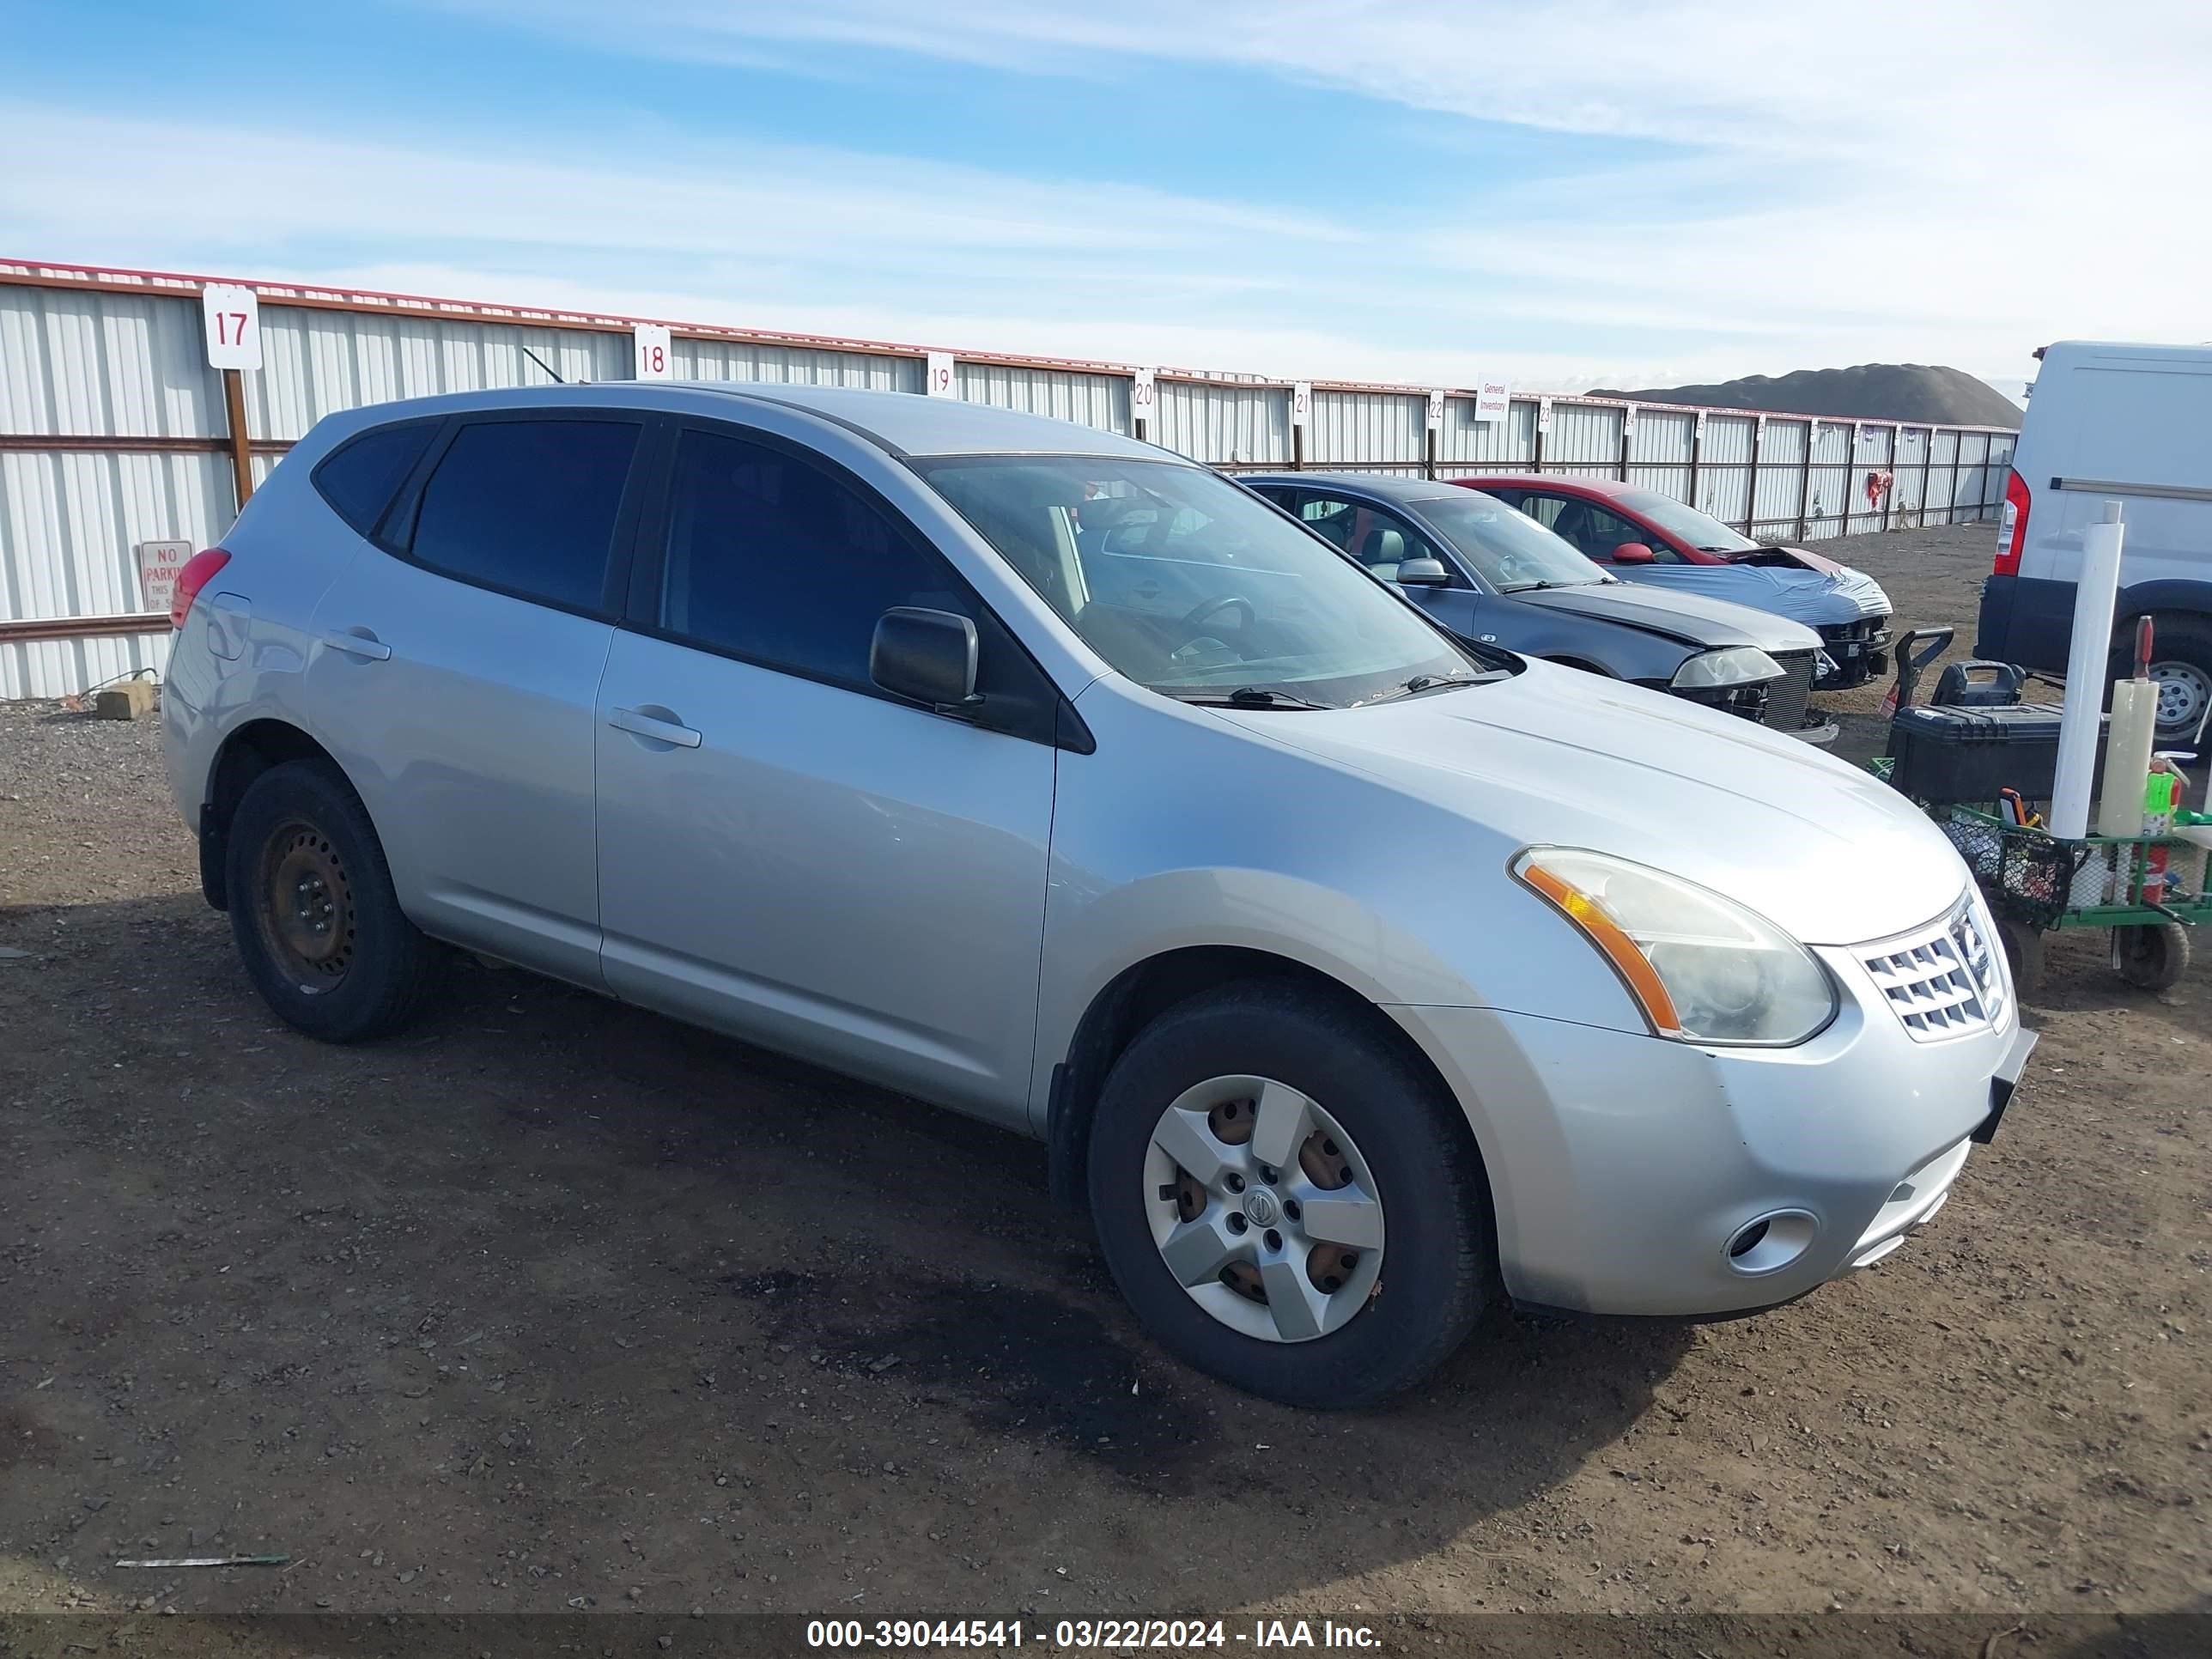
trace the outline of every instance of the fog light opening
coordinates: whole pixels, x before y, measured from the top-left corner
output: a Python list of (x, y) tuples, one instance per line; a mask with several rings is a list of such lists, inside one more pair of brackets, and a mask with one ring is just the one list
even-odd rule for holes
[(1741, 1226), (1726, 1242), (1724, 1259), (1729, 1270), (1744, 1276), (1761, 1276), (1779, 1271), (1796, 1261), (1811, 1244), (1818, 1226), (1814, 1216), (1802, 1210), (1783, 1210), (1759, 1216)]

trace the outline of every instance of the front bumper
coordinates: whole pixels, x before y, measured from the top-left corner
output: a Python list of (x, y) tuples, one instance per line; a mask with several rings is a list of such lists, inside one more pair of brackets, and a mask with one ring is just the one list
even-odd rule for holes
[(1911, 1036), (1851, 950), (1817, 950), (1844, 992), (1843, 1012), (1820, 1036), (1789, 1050), (1702, 1048), (1644, 1036), (1488, 1009), (1398, 1008), (1393, 1011), (1437, 1061), (1468, 1111), (1491, 1176), (1504, 1285), (1518, 1302), (1591, 1313), (1706, 1316), (1780, 1304), (1886, 1255), (1942, 1206), (1977, 1135), (2002, 1108), (2033, 1044), (2008, 998), (1996, 1022), (1967, 1033), (1927, 1042)]
[(1816, 629), (1822, 640), (1822, 652), (1832, 666), (1825, 668), (1813, 682), (1813, 689), (1825, 692), (1852, 688), (1880, 677), (1887, 671), (1892, 635), (1889, 616), (1884, 614), (1848, 623), (1823, 625)]

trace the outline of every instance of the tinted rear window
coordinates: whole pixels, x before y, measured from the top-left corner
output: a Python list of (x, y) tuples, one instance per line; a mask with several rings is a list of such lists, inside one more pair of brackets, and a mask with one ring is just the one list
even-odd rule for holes
[(372, 430), (342, 446), (316, 469), (313, 480), (324, 499), (354, 528), (365, 537), (372, 532), (395, 491), (419, 459), (436, 430), (436, 422), (416, 422)]
[(463, 580), (580, 610), (600, 610), (614, 529), (641, 428), (624, 422), (534, 420), (471, 423), (461, 428), (423, 489), (410, 550), (416, 562)]

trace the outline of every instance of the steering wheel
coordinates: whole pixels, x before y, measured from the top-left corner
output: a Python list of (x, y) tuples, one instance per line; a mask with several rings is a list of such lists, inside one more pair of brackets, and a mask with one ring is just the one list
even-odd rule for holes
[(1251, 601), (1240, 594), (1228, 594), (1200, 602), (1182, 617), (1180, 625), (1193, 637), (1218, 612), (1233, 608), (1242, 609), (1243, 617), (1238, 624), (1240, 630), (1251, 625), (1256, 616), (1256, 611)]

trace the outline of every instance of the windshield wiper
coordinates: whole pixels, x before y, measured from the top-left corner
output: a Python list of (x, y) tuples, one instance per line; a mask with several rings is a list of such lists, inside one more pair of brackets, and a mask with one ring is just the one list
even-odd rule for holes
[(1460, 686), (1488, 683), (1501, 677), (1499, 673), (1492, 672), (1473, 674), (1418, 674), (1389, 690), (1374, 698), (1370, 702), (1382, 702), (1426, 692)]
[(1599, 585), (1615, 579), (1604, 575), (1591, 578), (1573, 580), (1548, 580), (1514, 584), (1500, 587), (1501, 592), (1514, 592), (1529, 591), (1540, 591), (1590, 585)]
[(1318, 710), (1332, 707), (1289, 694), (1246, 685), (1219, 696), (1170, 694), (1187, 703), (1200, 706)]

